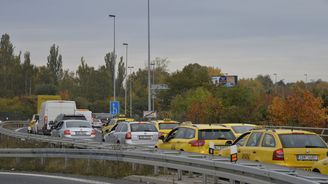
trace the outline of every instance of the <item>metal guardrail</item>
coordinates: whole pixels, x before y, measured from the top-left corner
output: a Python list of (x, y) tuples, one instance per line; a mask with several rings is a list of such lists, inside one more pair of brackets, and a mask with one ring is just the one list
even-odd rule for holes
[(223, 179), (227, 180), (231, 183), (241, 182), (243, 183), (266, 184), (270, 183), (303, 184), (328, 183), (328, 178), (323, 176), (313, 175), (309, 173), (297, 171), (287, 168), (272, 168), (262, 164), (256, 163), (246, 162), (242, 164), (235, 163), (231, 163), (226, 159), (217, 159), (202, 155), (178, 154), (172, 154), (172, 152), (168, 152), (160, 151), (156, 152), (150, 151), (150, 152), (138, 150), (128, 151), (130, 150), (114, 150), (84, 149), (80, 150), (74, 149), (0, 149), (0, 157), (23, 158), (67, 158), (90, 159), (96, 159), (127, 162), (132, 163), (141, 163), (147, 165), (151, 165), (158, 169), (160, 167), (170, 168), (179, 170), (180, 172), (184, 170), (202, 174), (203, 176), (204, 183), (207, 183), (208, 176), (213, 176), (218, 180)]
[(222, 179), (231, 183), (251, 183), (257, 184), (278, 183), (297, 184), (301, 183), (308, 184), (328, 184), (328, 177), (320, 174), (273, 165), (265, 164), (249, 161), (241, 160), (236, 163), (231, 163), (228, 159), (210, 155), (205, 155), (193, 154), (176, 151), (159, 150), (152, 148), (147, 148), (131, 146), (119, 146), (111, 144), (97, 142), (77, 141), (70, 139), (62, 139), (46, 136), (30, 134), (19, 132), (3, 128), (2, 126), (11, 122), (0, 123), (0, 133), (5, 135), (22, 139), (29, 139), (63, 145), (74, 145), (74, 147), (87, 148), (83, 149), (44, 148), (40, 149), (0, 149), (0, 157), (23, 158), (74, 158), (87, 159), (110, 160), (149, 165), (154, 166), (154, 173), (157, 175), (160, 167), (174, 169), (178, 170), (178, 177), (182, 175), (182, 171), (186, 171), (203, 174), (203, 183), (207, 183), (209, 177), (213, 177), (215, 182)]

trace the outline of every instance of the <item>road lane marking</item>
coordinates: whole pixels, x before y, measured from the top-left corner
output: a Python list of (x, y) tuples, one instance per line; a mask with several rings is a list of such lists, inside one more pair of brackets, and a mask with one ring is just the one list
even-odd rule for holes
[(64, 180), (73, 181), (85, 183), (92, 184), (112, 184), (114, 183), (103, 182), (90, 180), (84, 179), (74, 178), (70, 177), (58, 176), (48, 175), (38, 174), (24, 173), (20, 173), (4, 172), (0, 172), (0, 175), (13, 175), (26, 176), (39, 177), (55, 179), (59, 179)]

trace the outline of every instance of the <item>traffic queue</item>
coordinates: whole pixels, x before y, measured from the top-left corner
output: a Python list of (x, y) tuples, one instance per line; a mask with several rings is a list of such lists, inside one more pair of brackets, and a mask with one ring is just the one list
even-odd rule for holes
[(180, 122), (169, 119), (145, 121), (140, 121), (120, 115), (113, 117), (107, 115), (105, 119), (100, 116), (101, 113), (95, 114), (88, 110), (77, 110), (74, 101), (53, 100), (42, 103), (41, 114), (35, 114), (28, 125), (28, 133), (34, 133), (54, 136), (57, 137), (75, 139), (94, 140), (98, 131), (102, 138), (102, 141), (114, 144), (124, 144), (140, 146), (146, 146), (164, 150), (173, 150), (197, 153), (202, 154), (211, 154), (229, 158), (232, 162), (242, 159), (265, 163), (274, 164), (311, 171), (328, 174), (328, 150), (327, 143), (316, 133), (309, 131), (293, 129), (268, 128), (262, 125), (237, 123), (213, 124), (194, 124), (191, 122)]

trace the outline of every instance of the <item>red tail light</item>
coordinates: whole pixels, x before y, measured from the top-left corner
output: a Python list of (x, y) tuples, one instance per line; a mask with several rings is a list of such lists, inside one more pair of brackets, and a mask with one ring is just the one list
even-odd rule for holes
[(205, 142), (204, 140), (194, 140), (187, 142), (192, 145), (190, 146), (197, 147), (204, 146)]
[(96, 135), (96, 130), (93, 129), (91, 132), (91, 135)]
[(163, 132), (158, 132), (158, 137), (161, 137), (163, 134)]
[(273, 157), (272, 160), (284, 160), (284, 153), (283, 149), (277, 149), (279, 150), (275, 150), (273, 153)]
[(125, 139), (131, 139), (132, 138), (131, 133), (132, 132), (127, 132), (125, 135)]
[(47, 123), (48, 123), (48, 116), (44, 116), (44, 122)]
[(71, 135), (70, 130), (64, 130), (64, 135)]

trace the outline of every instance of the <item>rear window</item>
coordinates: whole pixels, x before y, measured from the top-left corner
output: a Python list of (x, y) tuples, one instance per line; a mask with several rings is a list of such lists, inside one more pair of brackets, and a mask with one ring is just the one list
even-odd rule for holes
[(89, 122), (85, 121), (70, 121), (66, 122), (66, 127), (69, 128), (91, 128), (91, 124)]
[(235, 132), (239, 134), (245, 133), (246, 132), (254, 128), (253, 126), (246, 126), (242, 125), (244, 126), (233, 126), (231, 127), (234, 131)]
[(157, 131), (156, 127), (152, 124), (148, 123), (135, 123), (130, 125), (131, 127), (131, 131), (134, 132), (157, 132)]
[(199, 130), (198, 133), (198, 139), (201, 140), (234, 140), (235, 138), (235, 137), (231, 130), (227, 129), (207, 129), (203, 130)]
[(326, 144), (324, 142), (318, 135), (310, 134), (280, 134), (279, 137), (281, 142), (283, 146), (283, 148), (327, 148)]
[(85, 116), (65, 116), (64, 115), (63, 120), (86, 120)]
[(178, 126), (178, 123), (159, 123), (159, 128), (160, 130), (167, 129), (172, 129)]

